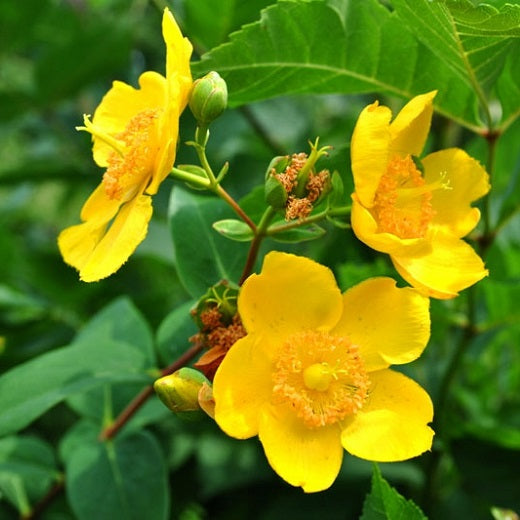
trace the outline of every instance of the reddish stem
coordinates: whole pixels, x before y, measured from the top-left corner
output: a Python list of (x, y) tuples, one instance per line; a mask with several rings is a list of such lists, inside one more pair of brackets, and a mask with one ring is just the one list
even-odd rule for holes
[[(119, 431), (141, 407), (154, 392), (152, 384), (144, 388), (127, 406), (119, 415), (112, 424), (102, 430), (99, 436), (100, 441), (108, 440), (114, 437)], [(168, 375), (183, 367), (203, 349), (202, 344), (196, 343), (175, 361), (167, 367), (161, 370), (161, 377)]]

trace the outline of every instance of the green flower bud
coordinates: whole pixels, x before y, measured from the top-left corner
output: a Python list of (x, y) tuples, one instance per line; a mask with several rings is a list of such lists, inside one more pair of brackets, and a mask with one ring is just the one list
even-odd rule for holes
[(194, 82), (189, 102), (189, 107), (200, 126), (206, 127), (214, 120), (221, 115), (227, 105), (227, 87), (226, 83), (217, 72), (212, 71), (202, 78), (198, 79)]
[(169, 375), (156, 380), (153, 386), (156, 393), (163, 403), (171, 410), (176, 413), (198, 411), (201, 409), (198, 401), (198, 394), (200, 389), (204, 383), (208, 384), (209, 382), (205, 376), (197, 370), (188, 367), (184, 367)]
[(277, 156), (273, 158), (267, 168), (265, 176), (266, 180), (274, 174), (278, 174), (283, 173), (289, 164), (291, 159), (289, 155), (282, 156)]
[(288, 196), (287, 192), (285, 188), (278, 178), (274, 176), (269, 176), (265, 183), (265, 199), (268, 205), (272, 207), (277, 210), (285, 208), (287, 202)]

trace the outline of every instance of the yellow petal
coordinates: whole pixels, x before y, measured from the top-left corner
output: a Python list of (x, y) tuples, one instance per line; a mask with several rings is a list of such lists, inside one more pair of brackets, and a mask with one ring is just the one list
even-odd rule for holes
[(481, 259), (473, 249), (464, 241), (451, 235), (439, 231), (432, 236), (432, 247), (430, 253), (423, 256), (392, 256), (391, 258), (395, 267), (399, 273), (407, 282), (423, 291), (429, 296), (442, 299), (448, 299), (457, 296), (458, 292), (470, 286), (489, 274)]
[(107, 223), (91, 222), (86, 222), (81, 224), (69, 227), (63, 230), (58, 237), (58, 245), (61, 254), (65, 262), (80, 271), (91, 256), (94, 250), (105, 233)]
[(443, 227), (458, 237), (466, 236), (479, 222), (480, 214), (479, 209), (470, 207), (472, 202), (484, 196), (490, 189), (488, 174), (480, 164), (463, 150), (452, 148), (433, 153), (424, 158), (422, 162), (425, 170), (425, 179), (427, 183), (433, 183), (442, 178), (442, 182), (447, 183), (447, 188), (433, 191), (432, 204), (435, 214), (432, 221), (433, 225)]
[[(112, 87), (103, 98), (94, 115), (92, 123), (97, 129), (114, 137), (125, 129), (132, 118), (143, 110), (161, 108), (166, 106), (167, 98), (166, 79), (158, 73), (149, 71), (142, 74), (139, 79), (140, 88), (136, 89), (124, 82), (114, 81)], [(95, 136), (93, 149), (94, 159), (99, 166), (106, 167), (109, 154), (113, 152), (113, 148)]]
[(95, 221), (107, 223), (115, 216), (121, 204), (121, 200), (109, 198), (106, 194), (104, 183), (100, 183), (84, 204), (81, 213), (81, 219), (84, 221)]
[(362, 205), (368, 208), (372, 207), (375, 193), (382, 175), (385, 173), (389, 157), (389, 148), (391, 136), (389, 125), (392, 113), (388, 107), (380, 106), (375, 102), (364, 109), (360, 114), (353, 133), (351, 143), (351, 164), (356, 192)]
[(269, 336), (277, 345), (289, 334), (306, 329), (328, 331), (335, 325), (342, 311), (342, 297), (332, 272), (326, 267), (307, 258), (279, 252), (271, 252), (265, 257), (261, 273), (250, 276), (242, 286), (238, 301), (239, 312), (247, 332), (259, 332)]
[(402, 239), (393, 234), (385, 232), (378, 232), (378, 225), (370, 211), (361, 204), (355, 192), (352, 196), (351, 222), (352, 228), (357, 238), (370, 247), (378, 251), (389, 254), (424, 254), (424, 251), (429, 249), (430, 245), (426, 239)]
[(146, 235), (149, 221), (153, 212), (150, 196), (140, 195), (122, 207), (107, 232), (99, 242), (85, 264), (80, 270), (80, 278), (87, 282), (97, 281), (110, 275), (117, 271), (133, 252)]
[(427, 424), (433, 420), (433, 407), (430, 397), (416, 382), (397, 372), (390, 370), (382, 370), (370, 374), (372, 384), (368, 398), (362, 409), (346, 423), (341, 437), (343, 446), (348, 452), (358, 457), (369, 460), (383, 462), (401, 461), (417, 456), (431, 448), (434, 432)]
[(189, 40), (183, 36), (176, 22), (174, 17), (168, 8), (165, 8), (163, 15), (162, 26), (163, 35), (166, 45), (166, 76), (169, 81), (173, 80), (179, 85), (179, 92), (180, 114), (188, 102), (188, 97), (190, 93), (192, 84), (192, 79), (190, 65), (190, 59), (192, 51), (192, 46)]
[(258, 348), (258, 342), (250, 335), (237, 341), (230, 349), (216, 372), (213, 384), (213, 395), (215, 402), (215, 420), (225, 433), (235, 438), (244, 439), (258, 434), (260, 409), (270, 400), (272, 391), (271, 364), (262, 349)]
[(171, 122), (173, 123), (169, 126), (168, 133), (161, 134), (168, 137), (170, 139), (166, 139), (163, 147), (157, 155), (150, 183), (146, 189), (146, 193), (152, 195), (156, 194), (160, 185), (171, 172), (176, 156), (176, 149), (178, 134), (178, 119)]
[(411, 154), (417, 156), (421, 154), (429, 132), (433, 110), (433, 99), (438, 91), (433, 91), (422, 95), (419, 95), (410, 100), (402, 109), (391, 124), (390, 129), (392, 137), (390, 147), (392, 151), (402, 154)]
[(359, 353), (364, 362), (367, 371), (379, 370), (393, 364), (407, 363), (416, 359), (421, 355), (429, 339), (430, 333), (429, 299), (412, 288), (397, 288), (394, 279), (382, 277), (369, 279), (346, 291), (343, 296), (344, 312), (332, 334), (346, 336), (359, 347)]
[(310, 429), (304, 426), (294, 413), (289, 406), (271, 406), (263, 409), (261, 416), (259, 437), (270, 465), (283, 479), (292, 485), (302, 487), (305, 492), (316, 492), (324, 490), (330, 487), (339, 473), (343, 455), (343, 451), (340, 440), (340, 431), (337, 425)]

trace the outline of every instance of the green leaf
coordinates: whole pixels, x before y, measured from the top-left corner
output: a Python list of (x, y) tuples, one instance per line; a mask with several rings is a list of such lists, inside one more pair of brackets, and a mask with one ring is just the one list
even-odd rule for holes
[(363, 513), (359, 520), (426, 520), (426, 518), (417, 505), (410, 500), (407, 500), (388, 484), (382, 476), (378, 465), (374, 464), (373, 469), (371, 493), (366, 497), (363, 507)]
[[(143, 389), (143, 383), (122, 382), (122, 383), (101, 385), (84, 392), (72, 395), (67, 400), (67, 405), (81, 416), (95, 421), (99, 426), (99, 431), (105, 426), (108, 417), (114, 418), (120, 414), (128, 405)], [(125, 432), (139, 429), (148, 424), (158, 422), (170, 414), (156, 398), (150, 398), (142, 405), (125, 426)], [(154, 381), (150, 380), (150, 384)]]
[(0, 284), (0, 309), (2, 313), (1, 321), (5, 323), (14, 324), (22, 323), (41, 318), (47, 311), (45, 305), (40, 301), (35, 298), (14, 289), (4, 284)]
[(260, 9), (270, 4), (272, 0), (249, 0), (245, 2), (241, 0), (220, 0), (216, 2), (212, 0), (187, 0), (183, 3), (185, 11), (185, 21), (190, 39), (199, 47), (209, 49), (223, 42), (229, 33), (238, 29), (242, 25), (255, 19)]
[(176, 187), (171, 191), (169, 217), (175, 253), (178, 276), (188, 292), (192, 297), (197, 298), (206, 292), (207, 288), (222, 280), (237, 281), (244, 266), (247, 254), (247, 246), (225, 239), (212, 229), (213, 222), (232, 216), (232, 211), (220, 200), (210, 196), (201, 196)]
[(509, 53), (503, 71), (496, 84), (498, 97), (500, 101), (502, 109), (502, 127), (505, 128), (511, 124), (516, 119), (520, 116), (520, 103), (517, 102), (520, 98), (520, 50), (519, 52), (520, 43), (516, 42), (516, 48)]
[(156, 336), (157, 346), (161, 359), (162, 357), (163, 364), (168, 365), (185, 352), (190, 347), (189, 338), (198, 331), (190, 312), (197, 302), (192, 300), (178, 307), (168, 314), (159, 326)]
[(167, 477), (164, 456), (156, 439), (145, 431), (119, 436), (112, 441), (100, 443), (97, 438), (97, 429), (81, 423), (77, 429), (73, 430), (62, 449), (62, 453), (67, 455), (64, 460), (66, 465), (67, 493), (72, 509), (79, 520), (89, 520), (93, 518), (97, 520), (124, 518), (130, 520), (165, 520), (168, 516), (169, 504), (167, 488)]
[(336, 0), (300, 2), (283, 0), (263, 11), (260, 21), (246, 26), (240, 31), (231, 35), (229, 43), (220, 46), (203, 56), (202, 60), (194, 65), (194, 71), (201, 74), (210, 70), (217, 70), (227, 82), (230, 95), (230, 105), (234, 106), (284, 94), (335, 93), (356, 94), (370, 92), (387, 92), (406, 98), (435, 89), (440, 90), (435, 102), (437, 109), (474, 130), (482, 127), (477, 114), (477, 98), (471, 87), (456, 76), (443, 57), (439, 57), (417, 39), (401, 19), (376, 0)]
[(236, 219), (224, 219), (213, 223), (213, 228), (222, 235), (229, 239), (240, 242), (249, 242), (255, 237), (250, 227), (243, 221)]
[(0, 376), (0, 435), (16, 431), (26, 426), (53, 406), (69, 396), (109, 382), (131, 382), (150, 383), (151, 379), (147, 373), (150, 368), (150, 362), (143, 348), (112, 339), (105, 326), (98, 328), (88, 328), (80, 337), (80, 341), (69, 346), (57, 349), (18, 366)]
[(270, 234), (270, 238), (278, 242), (287, 243), (296, 243), (318, 239), (326, 234), (325, 229), (315, 224), (309, 225)]
[(7, 471), (3, 471), (0, 467), (0, 497), (5, 496), (10, 503), (19, 511), (21, 515), (28, 515), (31, 509), (30, 504), (24, 485), (23, 480), (20, 475)]
[(393, 5), (399, 15), (420, 41), (451, 69), (453, 75), (477, 92), (484, 110), (488, 112), (488, 104), (484, 93), (489, 90), (495, 82), (503, 67), (506, 57), (511, 50), (516, 38), (520, 37), (520, 6), (506, 5), (500, 11), (487, 4), (476, 6), (469, 0), (457, 0), (432, 2), (428, 0), (392, 0)]
[(108, 339), (134, 346), (145, 354), (150, 363), (155, 363), (155, 354), (153, 344), (153, 336), (148, 324), (142, 315), (129, 298), (123, 296), (115, 300), (105, 307), (89, 321), (87, 325), (83, 328), (75, 339), (74, 343), (90, 342), (92, 334), (98, 335), (101, 334)]
[(56, 479), (58, 474), (52, 448), (45, 442), (35, 437), (29, 436), (10, 436), (0, 440), (0, 494), (4, 494), (9, 501), (22, 513), (29, 513), (31, 503), (41, 498)]

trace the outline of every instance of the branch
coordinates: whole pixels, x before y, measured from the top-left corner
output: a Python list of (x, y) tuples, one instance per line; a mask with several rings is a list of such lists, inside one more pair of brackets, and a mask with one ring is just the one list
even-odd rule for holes
[[(154, 393), (153, 386), (149, 385), (142, 390), (127, 406), (119, 415), (112, 424), (102, 430), (99, 436), (99, 441), (105, 441), (113, 438), (119, 431), (144, 404), (148, 399)], [(183, 367), (193, 358), (202, 351), (203, 347), (201, 343), (196, 343), (175, 361), (170, 365), (161, 371), (161, 377), (168, 375)]]

